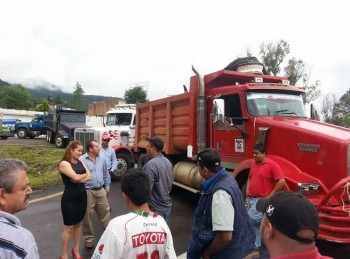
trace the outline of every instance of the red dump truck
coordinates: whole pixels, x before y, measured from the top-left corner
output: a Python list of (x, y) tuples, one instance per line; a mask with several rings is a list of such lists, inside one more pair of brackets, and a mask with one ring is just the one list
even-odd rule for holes
[(306, 117), (302, 96), (304, 92), (300, 88), (289, 86), (286, 77), (266, 75), (256, 69), (256, 64), (252, 64), (251, 72), (245, 65), (239, 71), (221, 70), (202, 77), (194, 68), (195, 76), (191, 77), (189, 92), (137, 105), (136, 118), (136, 140), (135, 153), (139, 158), (145, 152), (146, 136), (160, 136), (165, 143), (164, 153), (174, 165), (175, 185), (194, 192), (199, 192), (201, 179), (196, 165), (189, 157), (208, 147), (216, 148), (221, 154), (223, 166), (232, 172), (244, 194), (245, 190), (254, 144), (261, 143), (266, 145), (269, 157), (280, 165), (286, 177), (286, 189), (303, 194), (318, 208), (320, 220), (320, 239), (347, 244), (350, 244), (350, 129), (336, 126), (312, 120)]

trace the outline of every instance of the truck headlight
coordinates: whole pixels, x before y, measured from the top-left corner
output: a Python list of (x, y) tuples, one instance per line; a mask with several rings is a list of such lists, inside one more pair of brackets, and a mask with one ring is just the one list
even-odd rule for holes
[(317, 182), (310, 182), (306, 183), (298, 183), (297, 186), (297, 192), (301, 194), (309, 194), (318, 193), (319, 191), (320, 184)]

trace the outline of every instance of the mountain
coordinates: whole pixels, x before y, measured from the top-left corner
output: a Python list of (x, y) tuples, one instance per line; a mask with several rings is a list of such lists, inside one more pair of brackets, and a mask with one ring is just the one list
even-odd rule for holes
[(8, 82), (2, 81), (0, 78), (0, 86), (9, 86), (12, 84), (6, 83)]
[[(72, 98), (73, 94), (64, 92), (57, 87), (53, 86), (52, 85), (49, 89), (48, 87), (50, 86), (39, 86), (32, 88), (28, 88), (24, 86), (24, 87), (32, 96), (34, 98), (38, 101), (42, 99), (48, 99), (51, 97), (53, 101), (58, 94), (60, 98), (63, 102), (67, 102)], [(91, 103), (107, 100), (118, 98), (119, 99), (121, 98), (116, 97), (106, 96), (96, 95), (84, 95), (83, 105), (80, 109), (87, 111), (88, 109), (88, 105)], [(1, 88), (6, 86), (10, 86), (12, 85), (0, 79), (0, 90), (2, 89)]]

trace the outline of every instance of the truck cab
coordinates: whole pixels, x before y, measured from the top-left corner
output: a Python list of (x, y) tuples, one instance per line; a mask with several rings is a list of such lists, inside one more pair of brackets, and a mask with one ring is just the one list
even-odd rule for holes
[(267, 147), (267, 155), (279, 165), (284, 173), (286, 182), (285, 189), (303, 194), (319, 209), (320, 229), (319, 239), (350, 244), (350, 192), (350, 129), (324, 123), (307, 118), (302, 97), (304, 90), (288, 84), (288, 78), (268, 75), (262, 73), (234, 71), (225, 69), (202, 76), (194, 69), (196, 75), (190, 78), (190, 90), (184, 93), (137, 105), (136, 138), (136, 151), (138, 155), (145, 153), (147, 144), (146, 137), (159, 136), (164, 142), (163, 154), (173, 162), (174, 184), (189, 191), (200, 193), (202, 178), (198, 172), (197, 165), (190, 158), (206, 148), (215, 148), (220, 152), (222, 164), (236, 179), (244, 196), (251, 163), (253, 159), (253, 146), (259, 142)]
[(47, 124), (46, 126), (47, 130), (46, 140), (50, 143), (56, 145), (56, 147), (63, 148), (67, 146), (69, 142), (74, 139), (74, 130), (77, 128), (89, 128), (86, 124), (86, 119), (85, 112), (72, 109), (60, 106), (59, 106), (54, 109), (48, 113)]
[(127, 171), (127, 169), (133, 166), (135, 162), (133, 151), (135, 143), (135, 122), (136, 116), (134, 104), (118, 104), (106, 113), (106, 122), (104, 127), (76, 128), (74, 134), (74, 139), (78, 140), (84, 145), (89, 140), (93, 139), (101, 143), (101, 139), (102, 135), (109, 135), (110, 139), (109, 145), (115, 150), (117, 161), (117, 169), (115, 172), (111, 172), (111, 176), (112, 180), (119, 180), (123, 174)]
[(18, 138), (28, 138), (26, 137), (33, 138), (38, 137), (38, 136), (47, 134), (46, 133), (46, 129), (47, 115), (43, 114), (35, 114), (35, 117), (29, 122), (16, 122), (15, 127), (15, 131), (17, 135)]

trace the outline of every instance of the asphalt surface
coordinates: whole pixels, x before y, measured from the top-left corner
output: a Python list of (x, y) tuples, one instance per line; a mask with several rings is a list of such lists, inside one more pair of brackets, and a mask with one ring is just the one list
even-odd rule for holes
[[(34, 235), (38, 245), (41, 258), (56, 258), (60, 255), (61, 243), (60, 239), (63, 229), (63, 225), (60, 207), (60, 199), (63, 186), (53, 188), (34, 192), (31, 198), (31, 202), (26, 210), (15, 214), (20, 218), (22, 225), (30, 230)], [(194, 211), (199, 198), (198, 195), (188, 192), (174, 186), (171, 196), (173, 203), (172, 210), (169, 222), (169, 226), (173, 236), (175, 250), (178, 256), (186, 252), (191, 230)], [(128, 210), (122, 196), (119, 182), (112, 182), (111, 191), (109, 197), (109, 202), (112, 210), (111, 213), (112, 218), (128, 212)], [(350, 250), (340, 244), (318, 241), (317, 245), (321, 253), (339, 259), (350, 258)], [(103, 230), (95, 215), (94, 220), (94, 226), (96, 243), (103, 232)], [(91, 258), (93, 250), (86, 249), (82, 240), (80, 250), (83, 258)], [(73, 246), (72, 239), (69, 247)]]
[[(60, 238), (63, 230), (63, 223), (60, 208), (60, 204), (61, 192), (64, 190), (62, 185), (57, 187), (34, 192), (31, 198), (31, 203), (27, 210), (15, 214), (20, 218), (23, 226), (29, 229), (34, 235), (38, 245), (41, 258), (50, 259), (60, 257), (61, 242)], [(171, 195), (173, 203), (172, 210), (169, 222), (169, 226), (173, 236), (175, 249), (178, 256), (186, 251), (190, 235), (194, 211), (199, 197), (193, 193), (174, 187)], [(112, 218), (129, 212), (122, 198), (120, 187), (120, 182), (112, 182), (109, 198), (110, 205), (112, 209), (111, 213)], [(341, 244), (325, 242), (318, 240), (317, 245), (321, 253), (339, 259), (346, 259), (350, 258), (350, 246), (345, 246)], [(15, 137), (4, 140), (0, 140), (0, 149), (2, 145), (33, 145), (48, 146), (56, 148), (54, 145), (46, 142), (45, 136), (33, 139), (19, 139)], [(96, 242), (103, 233), (103, 229), (95, 217), (94, 224), (95, 230)], [(93, 251), (85, 249), (82, 241), (81, 246), (81, 253), (84, 258), (90, 258)], [(70, 246), (72, 248), (72, 240)]]
[(46, 136), (44, 135), (31, 139), (32, 138), (27, 138), (23, 139), (17, 138), (16, 134), (14, 137), (9, 137), (8, 139), (4, 140), (0, 139), (0, 146), (3, 145), (33, 145), (42, 146), (55, 147), (55, 145), (53, 144), (49, 144), (46, 140)]
[[(60, 200), (63, 187), (61, 186), (46, 190), (36, 191), (31, 197), (31, 202), (26, 210), (16, 214), (21, 220), (23, 226), (29, 229), (34, 235), (38, 245), (41, 258), (58, 258), (60, 254), (61, 244), (61, 236), (63, 229), (63, 223), (60, 208)], [(179, 255), (186, 251), (191, 229), (193, 214), (198, 200), (198, 196), (174, 187), (171, 197), (172, 197), (173, 205), (169, 222), (169, 226), (172, 232), (176, 254)], [(121, 194), (119, 182), (112, 182), (109, 198), (111, 209), (112, 218), (128, 212), (128, 210)], [(102, 234), (103, 230), (95, 215), (94, 219), (95, 237), (97, 242), (99, 238)], [(86, 250), (82, 241), (81, 246), (81, 253), (84, 258), (90, 258), (92, 254), (93, 250)], [(69, 246), (73, 246), (72, 239)]]

